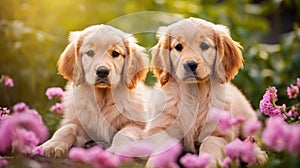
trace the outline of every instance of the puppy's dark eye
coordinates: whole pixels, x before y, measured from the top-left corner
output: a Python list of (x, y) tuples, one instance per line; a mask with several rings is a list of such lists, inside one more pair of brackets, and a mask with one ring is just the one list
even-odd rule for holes
[(175, 48), (176, 50), (180, 52), (180, 50), (181, 52), (183, 48), (182, 43), (181, 45), (180, 43), (176, 45)]
[(120, 53), (114, 50), (112, 51), (112, 55), (113, 57), (117, 57), (121, 54)]
[(203, 42), (200, 44), (200, 48), (204, 51), (208, 49), (210, 47), (207, 43)]
[(94, 51), (93, 50), (89, 50), (89, 52), (88, 50), (86, 54), (91, 57), (95, 56), (94, 55)]

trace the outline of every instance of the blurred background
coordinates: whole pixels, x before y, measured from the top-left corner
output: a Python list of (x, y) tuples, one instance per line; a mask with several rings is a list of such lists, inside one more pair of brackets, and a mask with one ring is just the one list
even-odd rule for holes
[[(129, 1), (121, 0), (104, 1), (100, 0), (0, 0), (0, 75), (4, 74), (13, 78), (15, 85), (12, 89), (0, 84), (0, 106), (10, 107), (17, 103), (22, 101), (35, 108), (42, 114), (45, 122), (52, 132), (60, 117), (49, 111), (49, 107), (53, 104), (45, 95), (46, 88), (55, 86), (64, 87), (67, 81), (57, 74), (56, 62), (69, 41), (67, 39), (69, 31), (81, 30), (86, 27), (95, 24), (108, 23), (121, 23), (114, 19), (131, 14), (136, 12), (151, 11), (165, 12), (175, 14), (169, 17), (152, 16), (154, 23), (144, 20), (135, 21), (142, 26), (154, 28), (167, 24), (181, 17), (197, 17), (228, 26), (232, 34), (233, 39), (241, 43), (244, 48), (243, 53), (245, 61), (244, 67), (233, 81), (246, 95), (250, 100), (254, 108), (258, 108), (259, 102), (267, 86), (274, 85), (280, 90), (279, 96), (286, 96), (286, 88), (291, 82), (295, 83), (296, 77), (300, 77), (300, 0), (199, 0), (195, 1), (175, 0), (133, 0)], [(156, 43), (155, 35), (151, 29), (149, 33), (137, 34), (138, 42), (149, 49)], [(125, 31), (129, 26), (124, 19), (120, 28)]]

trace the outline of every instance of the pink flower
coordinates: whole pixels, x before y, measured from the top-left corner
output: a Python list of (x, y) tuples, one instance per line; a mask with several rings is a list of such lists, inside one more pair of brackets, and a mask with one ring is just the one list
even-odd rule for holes
[(290, 130), (289, 134), (290, 134), (288, 143), (286, 143), (287, 145), (287, 149), (289, 153), (295, 156), (300, 153), (300, 124), (292, 124), (294, 125), (289, 125), (289, 132)]
[(87, 149), (82, 148), (78, 147), (74, 147), (70, 149), (69, 154), (69, 158), (75, 161), (79, 161), (90, 164), (91, 163), (91, 159), (89, 155), (88, 154)]
[(13, 87), (14, 85), (13, 79), (8, 76), (4, 75), (2, 75), (0, 79), (0, 82), (3, 81), (5, 86), (9, 87)]
[(29, 109), (29, 108), (24, 102), (20, 102), (20, 103), (15, 104), (13, 108), (13, 110), (15, 113), (20, 112), (18, 113), (23, 112)]
[(230, 164), (230, 162), (231, 164), (233, 160), (229, 157), (228, 156), (226, 157), (225, 158), (222, 162), (221, 165), (221, 167), (225, 168), (229, 168)]
[(232, 126), (231, 117), (229, 112), (223, 112), (221, 115), (221, 117), (219, 121), (219, 126), (223, 133), (226, 134)]
[(99, 167), (112, 168), (117, 167), (121, 164), (121, 160), (118, 156), (111, 153), (105, 150), (104, 150), (99, 154), (95, 155), (91, 158), (93, 158), (93, 163), (94, 167)]
[(287, 142), (288, 144), (289, 138), (289, 130), (288, 126), (281, 117), (272, 117), (266, 120), (266, 127), (262, 133), (262, 137), (263, 141), (267, 147), (276, 151), (281, 151), (285, 149), (286, 145)]
[(300, 124), (290, 124), (290, 125), (285, 122), (280, 118), (276, 117), (272, 117), (274, 118), (269, 118), (266, 123), (266, 127), (262, 134), (263, 141), (267, 147), (271, 149), (279, 152), (284, 150), (288, 152), (292, 155), (296, 155), (300, 153), (300, 140), (299, 142), (300, 136)]
[(225, 151), (226, 155), (232, 159), (233, 160), (237, 158), (239, 158), (240, 154), (240, 151), (243, 146), (243, 142), (239, 139), (236, 139), (226, 145), (225, 147)]
[(291, 84), (288, 88), (287, 86), (287, 94), (290, 99), (295, 98), (297, 97), (299, 93), (299, 89), (298, 86), (297, 86)]
[(11, 117), (10, 115), (6, 114), (2, 114), (0, 117), (0, 125), (6, 120)]
[(200, 156), (188, 153), (180, 159), (180, 163), (185, 167), (188, 168), (203, 168), (207, 167), (209, 163), (211, 158), (209, 154), (205, 153), (201, 155)]
[(6, 167), (8, 165), (8, 161), (4, 159), (0, 158), (0, 167)]
[(95, 146), (88, 149), (87, 149), (76, 147), (71, 148), (70, 152), (69, 153), (69, 158), (76, 161), (80, 161), (85, 163), (93, 165), (93, 167), (98, 168), (107, 167), (111, 168), (118, 167), (122, 162), (122, 161), (119, 156), (113, 154), (105, 150), (98, 146)]
[(16, 113), (26, 113), (30, 114), (37, 119), (42, 121), (42, 119), (38, 112), (34, 109), (30, 109), (24, 102), (20, 102), (20, 103), (15, 104), (13, 108), (15, 114)]
[(26, 130), (27, 129), (21, 128), (16, 128), (13, 133), (12, 147), (13, 151), (16, 151), (27, 154), (31, 153), (38, 144), (39, 143), (39, 139), (36, 136), (34, 132)]
[(278, 99), (277, 98), (277, 89), (274, 87), (268, 87), (264, 95), (262, 100), (260, 102), (260, 111), (266, 115), (271, 117), (274, 116), (279, 116), (283, 118), (285, 118), (285, 117), (281, 111), (283, 110), (283, 107), (277, 107), (276, 104), (275, 104)]
[(63, 90), (61, 89), (63, 88), (57, 87), (51, 87), (53, 88), (49, 88), (46, 90), (46, 94), (49, 100), (54, 99), (52, 98), (57, 97), (61, 100), (59, 101), (62, 101), (64, 94)]
[(299, 116), (299, 114), (295, 107), (296, 106), (292, 106), (287, 115), (287, 116), (295, 118), (295, 117)]
[(21, 152), (27, 152), (31, 146), (36, 145), (46, 140), (48, 136), (48, 130), (47, 128), (42, 121), (41, 118), (35, 110), (27, 110), (27, 111), (20, 113), (15, 113), (11, 116), (2, 122), (0, 128), (0, 137), (6, 137), (2, 139), (1, 138), (2, 142), (0, 144), (0, 152), (6, 152), (6, 150), (10, 147), (16, 148), (17, 149)]
[(248, 120), (244, 123), (243, 130), (246, 134), (246, 135), (251, 136), (257, 131), (261, 129), (262, 127), (262, 125), (260, 121), (256, 120)]
[(154, 149), (154, 147), (151, 143), (144, 141), (136, 141), (132, 143), (125, 146), (119, 151), (118, 150), (117, 154), (120, 155), (127, 157), (147, 157), (151, 155)]
[(50, 111), (54, 112), (58, 114), (62, 114), (64, 109), (64, 108), (62, 103), (56, 103), (56, 104), (50, 107)]
[(296, 81), (298, 87), (300, 87), (300, 78), (297, 78)]
[(254, 151), (254, 147), (253, 143), (249, 140), (242, 141), (238, 138), (236, 139), (225, 146), (225, 152), (227, 156), (228, 157), (232, 160), (239, 159), (246, 163), (250, 164), (254, 164), (256, 160), (255, 159)]
[(244, 118), (242, 117), (231, 117), (231, 116), (230, 112), (221, 110), (216, 108), (212, 108), (210, 112), (211, 114), (211, 119), (215, 121), (219, 122), (219, 127), (224, 134), (225, 134), (233, 127), (238, 125), (243, 122), (244, 122)]
[[(159, 168), (172, 167), (178, 167), (176, 163), (175, 162), (179, 156), (182, 150), (182, 147), (179, 141), (174, 139), (169, 139), (171, 140), (166, 141), (163, 148), (164, 149), (166, 150), (162, 152), (154, 156), (153, 155), (152, 161), (153, 167)], [(168, 146), (165, 146), (166, 145)]]
[(248, 138), (243, 141), (243, 146), (240, 153), (240, 157), (242, 161), (251, 165), (255, 164), (256, 162), (256, 160), (254, 152), (254, 147), (253, 143), (252, 138)]

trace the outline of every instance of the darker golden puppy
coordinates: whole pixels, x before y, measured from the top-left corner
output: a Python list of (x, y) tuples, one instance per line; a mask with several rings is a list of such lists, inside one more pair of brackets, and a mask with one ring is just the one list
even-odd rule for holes
[[(233, 40), (230, 36), (228, 28), (222, 25), (217, 25), (201, 19), (195, 18), (188, 19), (184, 19), (168, 26), (160, 28), (158, 32), (159, 40), (157, 44), (152, 50), (152, 65), (155, 73), (161, 84), (161, 88), (165, 95), (165, 105), (163, 111), (157, 111), (153, 120), (148, 124), (147, 129), (149, 135), (154, 135), (162, 132), (166, 132), (171, 136), (182, 140), (185, 150), (196, 153), (209, 153), (213, 158), (210, 164), (211, 167), (216, 167), (216, 164), (221, 162), (223, 158), (223, 152), (225, 145), (235, 138), (240, 136), (245, 139), (246, 135), (238, 128), (225, 133), (218, 127), (218, 122), (214, 121), (211, 117), (217, 111), (220, 117), (225, 111), (229, 111), (233, 117), (241, 116), (248, 120), (257, 120), (255, 112), (251, 107), (248, 101), (238, 89), (229, 82), (237, 74), (239, 69), (243, 66), (243, 59), (239, 44)], [(256, 146), (255, 152), (258, 163), (266, 162), (266, 154)]]

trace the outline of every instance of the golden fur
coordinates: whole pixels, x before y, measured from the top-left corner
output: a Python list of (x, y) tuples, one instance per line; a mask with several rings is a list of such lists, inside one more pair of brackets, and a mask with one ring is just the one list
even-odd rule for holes
[[(41, 146), (46, 156), (57, 157), (64, 156), (72, 146), (82, 146), (88, 141), (93, 140), (104, 147), (108, 147), (112, 144), (113, 136), (118, 132), (123, 134), (137, 130), (143, 129), (145, 125), (145, 112), (142, 91), (137, 91), (142, 88), (138, 83), (145, 75), (145, 64), (144, 49), (136, 44), (136, 40), (130, 35), (108, 25), (96, 25), (87, 28), (82, 31), (74, 32), (70, 32), (70, 43), (61, 55), (58, 64), (59, 73), (69, 81), (66, 87), (64, 102), (64, 116), (60, 127), (54, 134), (52, 138), (43, 144)], [(105, 67), (109, 70), (109, 74), (106, 78), (100, 79), (97, 75), (97, 68)]]
[[(184, 19), (168, 26), (160, 28), (158, 31), (159, 42), (152, 48), (152, 65), (154, 72), (160, 82), (162, 91), (166, 95), (165, 100), (164, 109), (155, 111), (154, 118), (147, 126), (147, 130), (149, 137), (162, 132), (167, 132), (171, 137), (175, 137), (182, 140), (184, 148), (187, 151), (201, 154), (204, 153), (210, 153), (213, 159), (210, 163), (210, 167), (216, 167), (217, 162), (221, 162), (225, 145), (236, 137), (246, 137), (240, 129), (232, 130), (226, 134), (222, 133), (218, 126), (218, 123), (212, 120), (209, 116), (213, 108), (231, 112), (233, 117), (242, 116), (247, 120), (252, 119), (257, 120), (255, 112), (245, 97), (236, 87), (229, 83), (243, 65), (243, 61), (240, 45), (231, 39), (228, 28), (222, 25), (217, 25), (198, 18)], [(267, 155), (256, 146), (256, 156), (259, 163), (265, 162)], [(192, 61), (198, 65), (193, 73), (185, 67), (186, 63)]]

